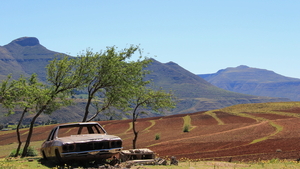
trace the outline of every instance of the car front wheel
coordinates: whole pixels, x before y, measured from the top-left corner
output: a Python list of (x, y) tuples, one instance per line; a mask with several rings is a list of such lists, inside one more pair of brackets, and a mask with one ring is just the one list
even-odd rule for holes
[(58, 163), (62, 163), (63, 161), (60, 154), (58, 149), (55, 149), (55, 152), (56, 160)]
[(47, 160), (47, 158), (44, 151), (42, 151), (42, 158), (45, 160)]

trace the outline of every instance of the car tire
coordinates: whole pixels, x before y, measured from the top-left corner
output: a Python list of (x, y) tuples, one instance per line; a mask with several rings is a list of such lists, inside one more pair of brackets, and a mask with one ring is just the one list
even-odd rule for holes
[(43, 160), (47, 160), (47, 158), (44, 151), (42, 151), (42, 156)]
[(60, 154), (58, 149), (55, 149), (55, 154), (57, 163), (61, 164), (63, 161)]

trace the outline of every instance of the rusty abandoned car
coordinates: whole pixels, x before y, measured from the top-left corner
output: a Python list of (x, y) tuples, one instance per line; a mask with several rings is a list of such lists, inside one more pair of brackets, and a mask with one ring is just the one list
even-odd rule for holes
[(122, 141), (120, 137), (112, 135), (108, 135), (104, 128), (100, 124), (96, 122), (87, 122), (85, 123), (76, 123), (60, 125), (52, 129), (46, 141), (42, 144), (41, 148), (41, 152), (44, 159), (51, 160), (55, 160), (58, 162), (73, 160), (99, 160), (107, 159), (113, 156), (118, 154), (122, 149)]

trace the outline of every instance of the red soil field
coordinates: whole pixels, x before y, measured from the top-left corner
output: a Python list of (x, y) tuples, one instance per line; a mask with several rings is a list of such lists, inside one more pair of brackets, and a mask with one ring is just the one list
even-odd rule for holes
[[(300, 158), (300, 146), (299, 142), (300, 132), (300, 118), (282, 115), (278, 115), (269, 113), (247, 113), (255, 117), (265, 118), (265, 121), (257, 121), (254, 119), (235, 115), (220, 111), (214, 113), (224, 124), (220, 125), (217, 120), (204, 112), (199, 112), (188, 114), (184, 114), (162, 117), (157, 117), (138, 119), (136, 125), (139, 132), (137, 143), (137, 148), (148, 148), (152, 150), (162, 157), (169, 156), (174, 156), (178, 159), (183, 158), (187, 158), (201, 160), (212, 160), (227, 161), (230, 159), (233, 161), (249, 161), (264, 160), (276, 158), (283, 159), (291, 159), (295, 160)], [(131, 126), (131, 120), (122, 120), (118, 121), (101, 121), (99, 122), (106, 130), (110, 134), (120, 136), (123, 140), (124, 149), (128, 149), (132, 148), (132, 144), (133, 134)], [(56, 125), (50, 125), (34, 128), (34, 133), (32, 141), (36, 141), (45, 140), (51, 130)], [(0, 131), (0, 145), (6, 145), (17, 141), (16, 135), (14, 131)], [(183, 132), (184, 120), (184, 116), (189, 116), (191, 120), (190, 128), (190, 132)], [(300, 108), (296, 108), (289, 110), (280, 112), (296, 113), (300, 112)], [(22, 129), (22, 140), (25, 140), (27, 129)], [(160, 136), (160, 140), (155, 140), (156, 135)], [(278, 128), (271, 124), (275, 124), (281, 128)]]

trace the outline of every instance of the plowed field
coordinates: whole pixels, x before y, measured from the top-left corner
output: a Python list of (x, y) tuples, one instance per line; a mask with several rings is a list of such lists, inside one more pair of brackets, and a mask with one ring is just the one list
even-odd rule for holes
[[(207, 160), (215, 160), (226, 161), (230, 160), (237, 161), (251, 161), (278, 158), (281, 159), (296, 159), (300, 158), (300, 106), (281, 110), (263, 111), (259, 113), (250, 111), (241, 110), (241, 113), (232, 113), (221, 109), (217, 111), (205, 112), (198, 112), (190, 114), (183, 114), (171, 116), (147, 118), (137, 120), (137, 128), (139, 132), (137, 144), (137, 148), (148, 148), (154, 151), (160, 156), (176, 156), (177, 159), (184, 158)], [(119, 121), (100, 121), (109, 134), (118, 135), (123, 139), (123, 143), (124, 149), (130, 149), (132, 145), (133, 134), (131, 126), (131, 120), (123, 120)], [(54, 125), (39, 127), (34, 129), (34, 135), (32, 141), (45, 140)], [(17, 141), (14, 131), (0, 131), (0, 145), (6, 145)], [(182, 132), (185, 125), (190, 125), (189, 132)], [(25, 128), (22, 132), (22, 138), (24, 141), (27, 132)], [(155, 140), (155, 135), (159, 135), (159, 140)], [(189, 124), (183, 119), (190, 119)]]

